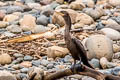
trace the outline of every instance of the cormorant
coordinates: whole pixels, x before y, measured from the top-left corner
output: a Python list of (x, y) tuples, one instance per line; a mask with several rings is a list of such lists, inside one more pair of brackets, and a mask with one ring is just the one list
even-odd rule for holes
[(65, 42), (67, 46), (67, 47), (71, 54), (74, 59), (74, 63), (73, 67), (75, 67), (76, 61), (76, 60), (80, 60), (80, 63), (83, 62), (83, 64), (89, 67), (94, 69), (89, 63), (88, 61), (86, 52), (84, 47), (80, 41), (78, 41), (80, 40), (72, 36), (71, 35), (70, 31), (71, 29), (71, 19), (68, 12), (66, 11), (62, 11), (58, 12), (55, 12), (58, 14), (62, 16), (65, 22), (65, 31), (64, 36)]

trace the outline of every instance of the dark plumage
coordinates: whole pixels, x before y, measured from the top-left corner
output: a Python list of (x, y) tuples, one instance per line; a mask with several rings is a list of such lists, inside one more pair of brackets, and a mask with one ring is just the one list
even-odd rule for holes
[(67, 46), (67, 47), (71, 54), (74, 59), (74, 66), (76, 64), (76, 60), (81, 60), (79, 61), (83, 62), (83, 64), (89, 67), (93, 68), (89, 63), (87, 57), (86, 52), (83, 45), (82, 44), (78, 39), (70, 35), (72, 34), (70, 33), (71, 27), (71, 19), (68, 13), (69, 12), (63, 11), (59, 12), (61, 13), (58, 12), (58, 14), (59, 14), (64, 18), (65, 22), (65, 42)]
[(70, 3), (74, 1), (76, 0), (63, 0), (69, 3)]

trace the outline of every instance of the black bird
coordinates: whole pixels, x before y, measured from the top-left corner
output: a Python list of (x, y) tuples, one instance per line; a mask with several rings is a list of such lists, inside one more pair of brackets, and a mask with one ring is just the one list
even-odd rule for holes
[(88, 61), (86, 52), (83, 45), (82, 44), (78, 39), (70, 35), (72, 34), (70, 33), (71, 27), (71, 19), (68, 12), (66, 11), (62, 11), (58, 12), (55, 12), (60, 15), (64, 18), (65, 24), (65, 31), (64, 36), (65, 42), (67, 46), (67, 47), (71, 54), (74, 59), (74, 63), (73, 68), (74, 66), (75, 68), (76, 60), (80, 60), (80, 63), (83, 62), (83, 64), (89, 67), (94, 69), (89, 63)]

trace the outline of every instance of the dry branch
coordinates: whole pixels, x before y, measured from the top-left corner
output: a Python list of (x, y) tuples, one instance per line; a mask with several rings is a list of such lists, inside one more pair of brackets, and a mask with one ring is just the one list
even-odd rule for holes
[(77, 74), (82, 75), (89, 76), (96, 79), (97, 80), (120, 80), (120, 77), (112, 75), (109, 75), (103, 74), (99, 72), (84, 65), (80, 66), (79, 65), (78, 63), (75, 67), (74, 73), (73, 71), (72, 73), (71, 69), (67, 69), (53, 73), (52, 73), (49, 75), (45, 76), (43, 80), (55, 80), (63, 77), (72, 75)]

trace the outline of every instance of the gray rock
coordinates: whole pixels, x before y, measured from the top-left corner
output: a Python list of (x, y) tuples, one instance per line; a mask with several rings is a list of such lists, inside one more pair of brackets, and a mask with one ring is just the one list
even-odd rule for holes
[(24, 57), (24, 55), (19, 53), (16, 53), (12, 55), (17, 58), (22, 57)]
[(0, 80), (17, 80), (15, 76), (9, 72), (5, 71), (0, 71)]
[(98, 59), (94, 59), (94, 58), (90, 61), (91, 65), (93, 65), (94, 68), (100, 68), (100, 61)]
[(49, 62), (48, 60), (44, 60), (44, 58), (41, 62), (41, 65), (46, 66), (50, 63)]
[(39, 66), (41, 64), (41, 60), (35, 60), (37, 61), (32, 61), (32, 64), (35, 66)]
[(18, 25), (11, 25), (6, 28), (6, 29), (11, 32), (15, 33), (19, 33), (23, 31), (22, 30)]
[(103, 24), (99, 22), (96, 27), (98, 31), (99, 30), (101, 29), (105, 27), (104, 26)]
[(42, 33), (47, 31), (47, 27), (46, 27), (42, 25), (37, 25), (32, 31), (32, 33)]
[(15, 12), (23, 12), (24, 10), (22, 7), (18, 6), (9, 6), (7, 9), (7, 13), (9, 14)]
[(67, 55), (66, 57), (65, 55), (64, 62), (66, 63), (71, 62), (69, 61), (73, 58), (69, 55)]
[(111, 70), (113, 71), (111, 71), (113, 75), (120, 75), (120, 67), (116, 67)]
[(36, 19), (38, 20), (36, 21), (38, 25), (45, 25), (45, 27), (48, 23), (49, 18), (44, 15), (42, 15)]
[(19, 70), (23, 73), (26, 73), (30, 70), (27, 68), (23, 68)]
[(50, 63), (50, 64), (47, 65), (47, 69), (50, 69), (54, 68), (54, 65)]
[(11, 63), (13, 64), (17, 64), (23, 61), (23, 58), (18, 58)]
[(33, 58), (34, 57), (28, 55), (24, 57), (24, 60), (27, 61), (31, 61)]
[(8, 32), (5, 32), (2, 34), (8, 37), (14, 37), (16, 35), (12, 33), (7, 31)]

